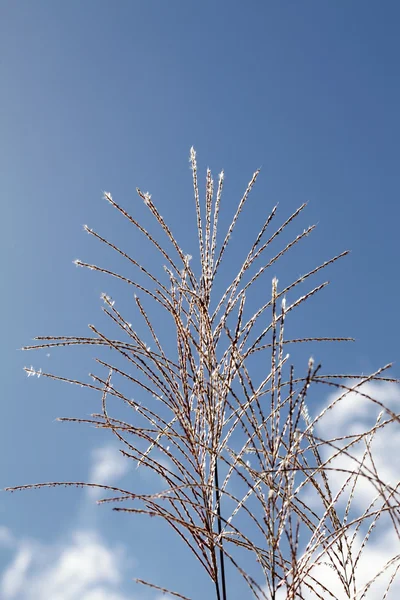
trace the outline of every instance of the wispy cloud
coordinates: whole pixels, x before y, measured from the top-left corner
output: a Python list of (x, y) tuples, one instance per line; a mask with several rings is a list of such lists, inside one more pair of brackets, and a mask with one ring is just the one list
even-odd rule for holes
[[(317, 427), (318, 435), (333, 438), (337, 436), (356, 435), (373, 428), (380, 413), (380, 424), (390, 417), (387, 412), (382, 412), (381, 406), (364, 397), (369, 396), (375, 400), (382, 403), (394, 412), (399, 414), (400, 400), (399, 386), (389, 383), (368, 383), (361, 386), (360, 390), (365, 396), (351, 392), (329, 412)], [(355, 444), (350, 451), (352, 456), (359, 461), (364, 460), (365, 469), (371, 469), (370, 475), (376, 470), (382, 482), (394, 484), (398, 481), (399, 475), (398, 463), (392, 459), (397, 453), (400, 446), (400, 429), (398, 423), (391, 423), (376, 432), (370, 439), (374, 460), (373, 466), (369, 457), (363, 457), (366, 450), (365, 440)], [(353, 505), (361, 509), (366, 507), (376, 494), (377, 490), (366, 477), (360, 477), (357, 484), (357, 492), (354, 496)], [(329, 465), (338, 469), (349, 470), (357, 467), (356, 463), (346, 455), (342, 454)], [(348, 474), (338, 471), (330, 471), (330, 480), (335, 490), (339, 489)], [(326, 460), (334, 454), (334, 449), (325, 446), (323, 456)], [(338, 395), (329, 396), (327, 404), (332, 402)]]
[[(82, 525), (72, 527), (72, 532), (67, 541), (46, 544), (38, 540), (18, 539), (9, 528), (0, 525), (0, 546), (10, 549), (12, 553), (12, 559), (0, 577), (0, 598), (6, 600), (36, 600), (40, 599), (63, 600), (128, 600), (127, 596), (121, 592), (122, 584), (133, 580), (128, 570), (128, 550), (123, 546), (116, 547), (106, 543), (97, 530), (97, 526), (88, 529), (89, 521), (83, 523), (80, 519)], [(126, 474), (130, 466), (129, 460), (123, 458), (115, 447), (109, 445), (92, 450), (89, 472), (89, 481), (102, 484), (114, 484)], [(89, 494), (96, 499), (101, 490), (88, 488)], [(129, 600), (139, 598), (130, 594)]]
[(12, 547), (15, 543), (16, 541), (10, 529), (4, 526), (0, 526), (0, 547)]
[[(130, 461), (122, 456), (120, 452), (113, 446), (108, 445), (103, 447), (97, 448), (92, 451), (91, 460), (92, 461), (89, 473), (89, 482), (106, 485), (113, 485), (127, 473), (131, 466)], [(97, 497), (102, 495), (101, 489), (97, 488), (88, 488), (88, 494), (93, 497)]]
[[(342, 487), (352, 469), (358, 470), (354, 458), (363, 464), (363, 472), (372, 476), (377, 473), (381, 481), (395, 485), (399, 478), (398, 462), (392, 458), (397, 455), (400, 444), (400, 432), (398, 423), (392, 423), (376, 431), (370, 440), (374, 460), (372, 464), (364, 439), (350, 449), (351, 457), (342, 453), (328, 465), (338, 470), (329, 471), (329, 481), (334, 494), (343, 489), (337, 501), (337, 507), (344, 509), (351, 493), (351, 506), (349, 514), (349, 521), (360, 516), (371, 504), (371, 513), (379, 507), (371, 503), (379, 495), (375, 485), (366, 477), (360, 476), (352, 494), (349, 486)], [(359, 434), (373, 428), (377, 421), (380, 412), (380, 423), (391, 417), (387, 413), (383, 412), (381, 406), (364, 397), (369, 396), (399, 414), (400, 395), (398, 386), (388, 383), (366, 383), (359, 389), (365, 396), (353, 392), (346, 395), (315, 427), (316, 435), (326, 439)], [(365, 525), (360, 525), (357, 532), (355, 526), (351, 528), (350, 537), (354, 533), (353, 558), (355, 558), (367, 534), (369, 538), (359, 557), (356, 567), (356, 585), (358, 592), (378, 573), (390, 559), (398, 554), (398, 538), (388, 515), (383, 514), (379, 519), (378, 530), (373, 529), (368, 534)], [(339, 600), (347, 598), (342, 585), (331, 565), (321, 563), (312, 568), (311, 575), (335, 593)], [(370, 600), (380, 600), (384, 597), (385, 589), (396, 568), (395, 564), (379, 577), (364, 596)], [(400, 597), (400, 578), (396, 577), (388, 595), (388, 599)], [(302, 498), (311, 507), (318, 503), (317, 493), (309, 493)], [(335, 448), (321, 446), (322, 457), (325, 461), (335, 454)], [(329, 395), (325, 407), (333, 402), (340, 394)], [(314, 594), (305, 592), (305, 598), (313, 598)], [(344, 446), (344, 442), (337, 442), (337, 446)], [(374, 519), (370, 518), (366, 523), (371, 524)]]
[[(2, 576), (0, 586), (0, 596), (6, 600), (36, 600), (40, 599), (63, 600), (128, 600), (128, 597), (119, 591), (122, 582), (130, 579), (127, 573), (128, 562), (126, 550), (122, 547), (112, 547), (106, 544), (96, 532), (79, 530), (73, 533), (67, 544), (46, 545), (41, 543), (24, 540), (17, 544), (14, 558)], [(130, 595), (129, 600), (134, 598)]]
[(33, 551), (28, 547), (21, 545), (16, 554), (13, 561), (6, 570), (2, 578), (1, 587), (3, 598), (17, 598), (20, 591), (22, 591), (25, 579), (26, 579), (27, 571), (32, 561), (33, 555)]

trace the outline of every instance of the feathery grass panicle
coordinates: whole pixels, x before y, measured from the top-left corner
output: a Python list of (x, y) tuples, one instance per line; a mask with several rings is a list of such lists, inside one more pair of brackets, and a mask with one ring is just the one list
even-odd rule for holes
[[(399, 421), (399, 414), (366, 392), (371, 381), (397, 381), (382, 375), (389, 365), (370, 375), (321, 374), (321, 366), (311, 358), (302, 376), (297, 375), (286, 351), (288, 344), (353, 341), (351, 337), (323, 335), (316, 337), (286, 338), (287, 316), (329, 284), (318, 284), (289, 303), (286, 295), (347, 254), (347, 250), (321, 263), (280, 291), (277, 278), (273, 276), (271, 298), (261, 298), (256, 312), (248, 314), (246, 304), (254, 284), (266, 271), (314, 230), (313, 225), (296, 235), (277, 252), (272, 252), (255, 273), (252, 267), (305, 208), (304, 203), (269, 235), (269, 230), (278, 210), (276, 205), (267, 217), (231, 283), (219, 294), (217, 277), (227, 246), (260, 171), (254, 172), (219, 248), (217, 234), (225, 172), (219, 174), (216, 196), (211, 171), (207, 169), (205, 203), (201, 207), (195, 150), (190, 150), (201, 273), (197, 280), (187, 255), (147, 192), (136, 190), (165, 236), (166, 244), (159, 242), (105, 191), (104, 198), (146, 238), (166, 261), (164, 279), (85, 224), (85, 231), (112, 250), (144, 276), (146, 284), (105, 268), (76, 259), (75, 265), (114, 277), (146, 295), (142, 298), (135, 296), (135, 304), (153, 348), (135, 331), (108, 294), (102, 294), (104, 312), (122, 339), (111, 338), (91, 324), (92, 336), (39, 336), (36, 345), (26, 346), (24, 350), (81, 345), (109, 348), (114, 358), (95, 360), (108, 371), (105, 378), (92, 374), (93, 384), (29, 368), (25, 372), (91, 389), (101, 393), (101, 411), (88, 418), (62, 417), (60, 421), (84, 423), (108, 430), (118, 439), (123, 456), (156, 474), (162, 484), (155, 494), (93, 483), (54, 482), (20, 486), (8, 490), (71, 485), (102, 488), (114, 495), (99, 502), (125, 503), (113, 510), (162, 518), (179, 535), (213, 583), (216, 600), (229, 599), (229, 578), (237, 572), (255, 598), (276, 600), (286, 593), (286, 598), (366, 598), (378, 578), (388, 574), (384, 595), (386, 599), (400, 567), (400, 555), (395, 555), (376, 573), (370, 564), (370, 579), (363, 582), (358, 569), (370, 538), (381, 523), (390, 524), (394, 537), (400, 539), (399, 484), (384, 481), (373, 455), (374, 438), (383, 428)], [(321, 426), (349, 398), (359, 397), (381, 409), (374, 425), (356, 434), (323, 436)], [(309, 389), (321, 384), (337, 393), (315, 418), (309, 414)], [(152, 302), (175, 327), (175, 348), (162, 340), (162, 325), (152, 312)], [(131, 422), (111, 416), (111, 400), (135, 412)], [(360, 511), (357, 494), (366, 488), (374, 494)], [(183, 599), (187, 596), (141, 580), (136, 581)], [(131, 385), (146, 401), (134, 401), (124, 390)], [(251, 556), (256, 566), (248, 569)], [(260, 356), (256, 368), (251, 361)], [(321, 575), (327, 566), (330, 576)]]

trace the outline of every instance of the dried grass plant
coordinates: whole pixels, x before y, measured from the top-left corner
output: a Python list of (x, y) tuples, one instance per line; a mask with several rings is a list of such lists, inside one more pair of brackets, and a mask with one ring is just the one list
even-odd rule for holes
[[(112, 350), (115, 361), (96, 359), (107, 370), (103, 378), (92, 374), (93, 384), (27, 368), (28, 375), (39, 375), (96, 390), (102, 396), (102, 411), (91, 418), (60, 418), (111, 430), (120, 443), (122, 455), (159, 475), (160, 490), (150, 494), (94, 483), (54, 482), (7, 488), (13, 490), (64, 485), (99, 487), (113, 494), (99, 502), (126, 503), (113, 510), (163, 518), (188, 546), (215, 586), (216, 600), (229, 599), (229, 575), (236, 571), (248, 586), (250, 596), (269, 599), (340, 598), (363, 600), (384, 573), (390, 572), (383, 597), (387, 598), (400, 567), (400, 554), (394, 555), (377, 574), (372, 569), (369, 582), (358, 582), (358, 566), (369, 539), (384, 519), (400, 539), (399, 484), (385, 482), (377, 469), (372, 448), (377, 431), (399, 421), (400, 416), (364, 391), (370, 381), (396, 381), (382, 375), (390, 364), (369, 375), (324, 374), (311, 358), (299, 376), (285, 351), (290, 345), (311, 342), (347, 342), (350, 338), (319, 337), (292, 339), (286, 337), (286, 316), (321, 291), (328, 282), (315, 286), (289, 304), (285, 299), (319, 272), (346, 255), (346, 251), (317, 266), (280, 291), (276, 277), (272, 279), (272, 293), (247, 317), (245, 305), (256, 281), (315, 228), (308, 227), (276, 253), (270, 252), (273, 241), (300, 215), (305, 203), (271, 233), (277, 207), (272, 209), (233, 280), (218, 299), (215, 295), (215, 281), (223, 266), (225, 252), (260, 171), (254, 173), (242, 197), (222, 243), (216, 238), (225, 173), (220, 173), (215, 191), (211, 171), (207, 170), (205, 204), (200, 203), (196, 154), (190, 150), (201, 269), (199, 276), (147, 192), (137, 191), (168, 241), (164, 246), (106, 192), (104, 197), (156, 249), (165, 265), (165, 278), (156, 276), (118, 247), (85, 225), (86, 232), (114, 251), (149, 282), (146, 286), (111, 270), (77, 260), (75, 264), (117, 278), (136, 289), (135, 303), (153, 347), (137, 333), (105, 293), (103, 310), (123, 339), (113, 339), (91, 325), (92, 337), (36, 337), (37, 344), (24, 350), (88, 344)], [(333, 408), (357, 395), (379, 407), (380, 413), (374, 425), (361, 433), (326, 439), (318, 435), (319, 422), (331, 418)], [(336, 390), (332, 402), (311, 419), (307, 407), (311, 389), (323, 386), (327, 393)], [(153, 302), (173, 324), (177, 339), (167, 347), (161, 342), (163, 322), (151, 318)], [(131, 423), (111, 416), (109, 407), (111, 402), (122, 402), (132, 413)], [(360, 483), (375, 493), (361, 513), (354, 503)], [(318, 576), (318, 566), (327, 565), (337, 581), (334, 585)], [(187, 596), (144, 581), (137, 581), (182, 599)], [(145, 400), (136, 401), (123, 390), (122, 382)], [(256, 569), (246, 568), (251, 557)], [(266, 255), (262, 267), (253, 268)]]

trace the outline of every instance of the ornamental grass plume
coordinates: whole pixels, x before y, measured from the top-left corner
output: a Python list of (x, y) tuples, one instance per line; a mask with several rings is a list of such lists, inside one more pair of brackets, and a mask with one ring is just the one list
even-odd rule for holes
[[(254, 285), (281, 258), (313, 231), (313, 225), (292, 238), (279, 252), (270, 251), (272, 244), (296, 219), (307, 205), (303, 204), (280, 225), (275, 228), (277, 206), (271, 210), (232, 281), (220, 294), (216, 282), (223, 268), (226, 250), (260, 172), (254, 172), (222, 241), (217, 235), (224, 179), (221, 171), (216, 186), (208, 168), (204, 205), (200, 201), (196, 155), (192, 147), (190, 154), (197, 223), (200, 266), (198, 274), (189, 254), (185, 253), (148, 193), (136, 190), (161, 229), (165, 244), (147, 230), (106, 192), (104, 197), (153, 247), (164, 264), (165, 274), (160, 277), (88, 226), (85, 231), (122, 257), (131, 272), (136, 270), (147, 284), (97, 265), (77, 260), (75, 265), (117, 278), (135, 289), (134, 301), (145, 332), (140, 335), (110, 297), (103, 293), (104, 311), (116, 331), (114, 338), (90, 324), (91, 337), (42, 336), (24, 350), (82, 345), (111, 350), (106, 359), (96, 358), (105, 375), (93, 375), (90, 383), (27, 368), (27, 373), (87, 387), (101, 394), (101, 411), (90, 418), (60, 418), (111, 430), (120, 445), (120, 452), (128, 459), (158, 475), (159, 488), (154, 494), (90, 482), (55, 482), (18, 486), (10, 490), (66, 485), (96, 487), (113, 494), (98, 502), (119, 503), (113, 510), (163, 518), (186, 544), (213, 584), (217, 600), (230, 598), (230, 581), (236, 571), (248, 587), (250, 597), (269, 600), (314, 598), (367, 599), (376, 582), (386, 576), (383, 599), (392, 591), (400, 565), (400, 553), (391, 557), (377, 573), (371, 563), (368, 581), (359, 579), (359, 565), (371, 535), (382, 525), (400, 540), (399, 483), (384, 481), (373, 455), (374, 438), (380, 429), (399, 424), (399, 414), (369, 394), (371, 381), (396, 382), (385, 375), (389, 364), (368, 376), (324, 373), (311, 357), (300, 374), (290, 362), (288, 347), (309, 342), (349, 342), (352, 338), (320, 337), (289, 338), (286, 334), (287, 316), (326, 287), (326, 281), (298, 295), (300, 284), (308, 285), (314, 276), (346, 255), (346, 251), (318, 265), (281, 290), (274, 276), (269, 297), (254, 296)], [(330, 419), (336, 407), (357, 397), (381, 410), (374, 424), (364, 431), (332, 437), (321, 435), (320, 423)], [(312, 418), (308, 409), (311, 390), (322, 387), (332, 393), (330, 403)], [(122, 403), (130, 420), (113, 417), (110, 404)], [(136, 581), (179, 598), (188, 597), (152, 582)], [(359, 488), (372, 494), (361, 511), (356, 500)], [(165, 323), (173, 326), (175, 341), (162, 341)], [(163, 320), (152, 318), (153, 306), (164, 314)], [(256, 310), (246, 309), (258, 302)]]

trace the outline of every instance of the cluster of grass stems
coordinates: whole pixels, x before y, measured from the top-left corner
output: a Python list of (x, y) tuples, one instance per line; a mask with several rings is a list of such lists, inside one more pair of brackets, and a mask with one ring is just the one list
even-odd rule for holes
[[(163, 258), (166, 277), (158, 277), (118, 247), (85, 225), (85, 231), (118, 254), (149, 283), (142, 285), (119, 273), (77, 260), (75, 264), (111, 276), (136, 288), (135, 302), (153, 346), (152, 350), (121, 314), (110, 297), (104, 294), (104, 311), (124, 340), (111, 339), (91, 324), (92, 337), (36, 337), (37, 344), (25, 350), (62, 346), (89, 345), (108, 348), (126, 364), (126, 369), (104, 360), (96, 359), (107, 371), (103, 378), (92, 374), (93, 384), (26, 368), (28, 375), (34, 374), (83, 386), (102, 393), (102, 411), (89, 418), (63, 418), (59, 420), (88, 423), (112, 432), (121, 444), (120, 453), (158, 475), (163, 484), (156, 493), (143, 493), (95, 483), (55, 482), (14, 487), (9, 490), (65, 485), (99, 487), (113, 494), (99, 502), (126, 502), (115, 510), (163, 518), (182, 539), (215, 586), (216, 600), (229, 599), (228, 574), (236, 570), (257, 599), (347, 598), (361, 600), (387, 569), (392, 571), (384, 595), (385, 599), (400, 567), (400, 555), (395, 556), (361, 588), (357, 579), (357, 565), (369, 539), (384, 513), (399, 539), (399, 486), (383, 482), (373, 460), (371, 445), (377, 431), (398, 420), (400, 416), (363, 391), (365, 382), (396, 380), (383, 376), (389, 365), (368, 376), (323, 374), (311, 357), (299, 377), (284, 350), (291, 345), (309, 342), (347, 342), (352, 338), (319, 337), (291, 339), (285, 337), (286, 316), (324, 288), (328, 282), (315, 286), (288, 305), (285, 296), (348, 253), (342, 253), (320, 264), (280, 291), (276, 277), (272, 279), (272, 290), (250, 317), (246, 315), (245, 304), (255, 282), (314, 229), (310, 227), (292, 239), (277, 253), (270, 253), (271, 244), (305, 209), (305, 203), (271, 233), (277, 207), (268, 215), (237, 274), (217, 300), (214, 285), (236, 225), (260, 172), (255, 171), (240, 201), (223, 241), (217, 239), (218, 221), (225, 173), (220, 173), (215, 191), (211, 172), (207, 169), (205, 203), (201, 207), (195, 150), (191, 149), (190, 158), (193, 180), (201, 270), (198, 275), (149, 195), (136, 190), (160, 227), (167, 242), (164, 246), (106, 192), (105, 199), (137, 229)], [(318, 437), (319, 421), (329, 418), (333, 407), (356, 393), (382, 409), (374, 425), (361, 433), (328, 439)], [(322, 386), (329, 392), (336, 389), (332, 402), (311, 419), (306, 405), (311, 386)], [(151, 303), (155, 303), (174, 324), (176, 340), (161, 344), (162, 323), (151, 317)], [(375, 494), (365, 510), (354, 515), (353, 504), (359, 481), (368, 481)], [(133, 424), (109, 415), (110, 398), (133, 410)], [(316, 576), (315, 566), (328, 564), (338, 580), (333, 588)], [(346, 456), (346, 469), (341, 468), (342, 483), (335, 492), (330, 480), (337, 471), (334, 460)], [(118, 387), (118, 380), (135, 387), (149, 402), (135, 401)], [(187, 596), (144, 581), (137, 581), (182, 599)], [(253, 557), (259, 576), (248, 573), (248, 556)], [(269, 253), (269, 257), (257, 271), (251, 267)], [(307, 503), (305, 492), (311, 488), (314, 501)], [(354, 542), (363, 531), (362, 544)], [(363, 453), (354, 451), (363, 444)]]

